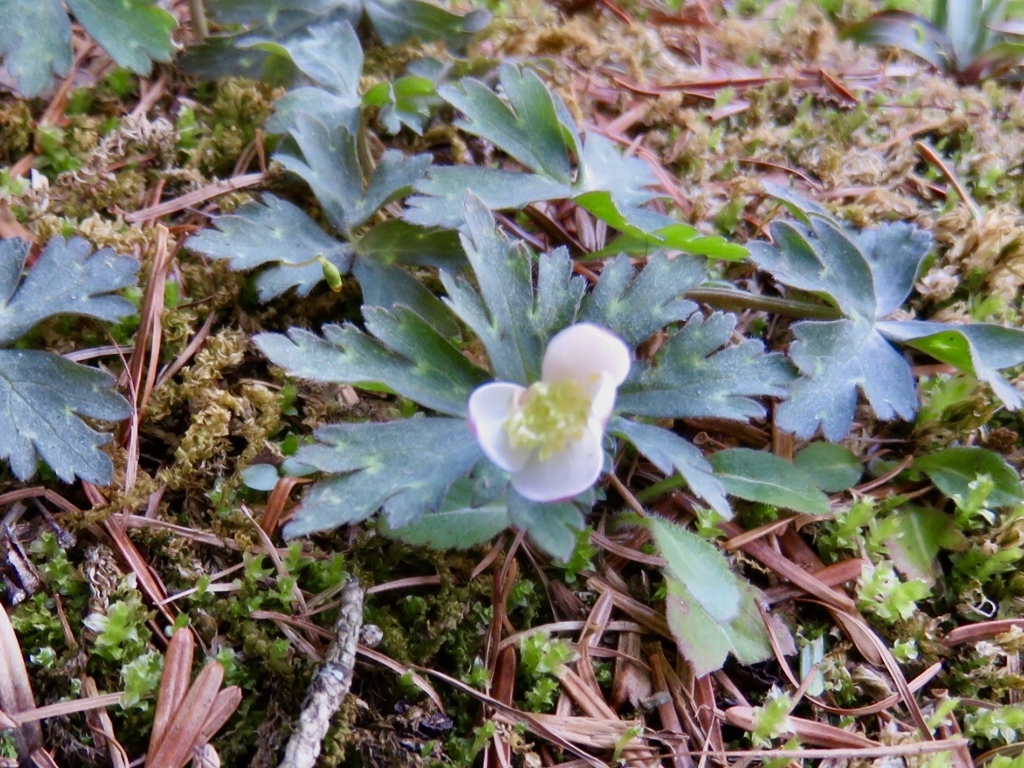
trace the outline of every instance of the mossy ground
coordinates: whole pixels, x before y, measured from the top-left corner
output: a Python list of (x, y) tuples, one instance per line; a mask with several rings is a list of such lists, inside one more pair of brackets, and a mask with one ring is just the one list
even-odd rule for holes
[[(118, 478), (100, 497), (42, 480), (81, 512), (44, 504), (66, 536), (56, 536), (47, 517), (28, 505), (9, 535), (26, 549), (40, 582), (17, 606), (10, 587), (7, 602), (40, 704), (76, 694), (87, 675), (104, 691), (128, 690), (131, 703), (110, 711), (117, 738), (133, 758), (146, 750), (168, 621), (192, 624), (206, 652), (226, 665), (226, 683), (242, 686), (242, 705), (216, 741), (224, 765), (274, 765), (305, 691), (333, 617), (331, 595), (345, 573), (369, 588), (419, 576), (421, 581), (369, 596), (365, 620), (383, 630), (379, 651), (397, 661), (476, 682), (501, 590), (502, 556), (476, 574), (487, 551), (440, 553), (395, 544), (369, 526), (291, 543), (273, 563), (256, 528), (268, 498), (245, 487), (238, 473), (258, 459), (276, 461), (328, 421), (397, 417), (408, 405), (382, 396), (285, 382), (248, 341), (253, 332), (359, 317), (357, 289), (259, 304), (247, 279), (187, 251), (186, 238), (206, 223), (205, 212), (231, 210), (253, 193), (224, 195), (201, 212), (183, 211), (164, 222), (173, 259), (167, 272), (159, 365), (184, 364), (154, 390), (138, 426), (140, 452), (126, 485), (130, 458), (121, 439), (112, 448)], [(1019, 85), (960, 86), (907, 57), (884, 55), (837, 41), (836, 22), (864, 15), (865, 4), (844, 5), (831, 17), (809, 2), (724, 10), (690, 23), (657, 23), (648, 4), (625, 4), (632, 25), (598, 4), (575, 13), (527, 0), (502, 4), (474, 53), (532, 61), (565, 99), (581, 124), (607, 130), (655, 161), (676, 181), (678, 194), (663, 205), (694, 225), (744, 241), (760, 234), (774, 211), (760, 193), (760, 180), (804, 180), (804, 190), (857, 226), (903, 219), (935, 232), (939, 247), (910, 309), (922, 318), (992, 320), (1019, 326), (1024, 267), (1023, 120)], [(38, 123), (48, 103), (0, 97), (0, 170), (34, 152), (32, 180), (0, 174), (1, 223), (18, 225), (37, 242), (72, 233), (137, 256), (148, 275), (160, 235), (151, 223), (130, 223), (124, 215), (204, 187), (217, 177), (259, 169), (254, 142), (267, 154), (275, 141), (260, 133), (278, 90), (235, 78), (199, 85), (169, 67), (163, 94), (142, 116), (131, 112), (140, 92), (137, 79), (110, 67), (94, 84), (72, 92), (54, 125)], [(941, 641), (949, 628), (982, 617), (1023, 615), (1024, 516), (1015, 511), (973, 524), (952, 559), (951, 578), (902, 614), (874, 613), (874, 627), (892, 648), (903, 648), (908, 678), (942, 661), (925, 708), (955, 697), (976, 753), (1018, 740), (1020, 691), (1019, 632), (952, 648)], [(432, 706), (410, 679), (365, 661), (357, 670), (354, 696), (337, 716), (321, 765), (470, 765), (481, 709), (471, 697), (436, 681), (452, 727), (424, 728)], [(965, 441), (986, 445), (1020, 464), (1020, 416), (1000, 410), (976, 382), (936, 372), (923, 382), (923, 413), (915, 424), (878, 424), (865, 415), (850, 446), (862, 456), (894, 440), (904, 454)], [(836, 519), (809, 525), (781, 550), (830, 562), (883, 550), (885, 523), (907, 507), (900, 488), (882, 487), (859, 503), (838, 498)], [(520, 550), (518, 575), (500, 601), (509, 632), (587, 615), (596, 598), (586, 581)], [(825, 610), (783, 602), (778, 608), (801, 638), (832, 637), (821, 665), (833, 705), (852, 708), (889, 694), (893, 683), (837, 636)], [(122, 512), (183, 527), (132, 527), (127, 534), (172, 601), (158, 608), (111, 546), (108, 520)], [(79, 715), (47, 721), (47, 740), (64, 764), (105, 765), (108, 758)], [(399, 136), (395, 144), (460, 162), (487, 161), (489, 148), (454, 132), (442, 116), (421, 137)], [(644, 567), (595, 548), (586, 567), (615, 574), (634, 598), (658, 606), (658, 586)], [(30, 344), (62, 352), (111, 341), (102, 326), (54, 321), (35, 330)], [(757, 705), (783, 678), (774, 662), (725, 674)], [(559, 687), (536, 668), (520, 671), (518, 705), (551, 708)], [(508, 734), (522, 765), (555, 764), (552, 746)], [(766, 444), (768, 431), (731, 433), (689, 424), (691, 433), (722, 444)], [(891, 745), (905, 738), (881, 719), (848, 718), (849, 728)], [(976, 215), (914, 143), (932, 146), (979, 207)], [(313, 206), (308, 195), (272, 166), (265, 187)], [(778, 587), (771, 571), (737, 554), (737, 565), (764, 588)], [(369, 51), (370, 76), (399, 72), (394, 54)], [(751, 507), (740, 519), (749, 528), (773, 519), (778, 511)], [(111, 331), (116, 342), (130, 346), (138, 327), (129, 321)], [(724, 266), (721, 278), (750, 282), (748, 266)], [(198, 349), (189, 346), (211, 315), (213, 322)], [(746, 743), (739, 730), (726, 730), (726, 745)], [(298, 616), (310, 626), (297, 631), (285, 618)], [(304, 613), (296, 594), (322, 610)], [(2, 492), (21, 487), (5, 476)], [(915, 765), (947, 764), (922, 756)]]

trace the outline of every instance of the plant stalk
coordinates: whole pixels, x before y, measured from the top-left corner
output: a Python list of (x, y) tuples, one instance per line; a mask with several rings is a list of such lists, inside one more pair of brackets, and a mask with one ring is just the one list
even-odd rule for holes
[(694, 301), (705, 303), (718, 308), (738, 310), (746, 309), (769, 312), (778, 315), (801, 319), (835, 320), (842, 317), (841, 312), (834, 307), (805, 301), (764, 296), (733, 289), (700, 287), (687, 292), (686, 297)]

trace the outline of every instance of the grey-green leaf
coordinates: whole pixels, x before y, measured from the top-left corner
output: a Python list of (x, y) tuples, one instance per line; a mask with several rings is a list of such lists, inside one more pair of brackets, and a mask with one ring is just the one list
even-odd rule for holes
[(637, 423), (615, 416), (609, 423), (608, 431), (625, 439), (631, 443), (667, 477), (677, 472), (684, 478), (692, 491), (707, 502), (710, 507), (727, 519), (733, 517), (724, 487), (699, 449), (681, 437), (670, 431), (656, 426)]
[(683, 298), (685, 292), (697, 286), (706, 276), (706, 267), (702, 260), (680, 256), (670, 260), (664, 253), (656, 253), (639, 273), (634, 273), (628, 257), (620, 256), (606, 265), (597, 284), (585, 300), (579, 318), (605, 327), (620, 335), (630, 346), (635, 348), (657, 331), (674, 322), (686, 319), (697, 309), (696, 304)]
[(577, 532), (583, 528), (585, 523), (583, 515), (577, 506), (570, 502), (554, 503), (541, 503), (528, 500), (519, 495), (514, 489), (509, 488), (507, 496), (507, 511), (512, 524), (526, 532), (534, 543), (553, 557), (565, 562), (571, 557), (575, 547)]
[(344, 275), (349, 271), (351, 260), (351, 250), (348, 245), (332, 238), (298, 207), (271, 194), (264, 194), (263, 204), (255, 202), (243, 205), (235, 213), (216, 217), (213, 221), (216, 229), (205, 229), (187, 241), (188, 248), (213, 258), (227, 259), (232, 269), (241, 271), (267, 264), (275, 265), (261, 273), (256, 282), (260, 299), (267, 301), (294, 287), (300, 296), (308, 295), (313, 288), (323, 281), (323, 267), (314, 260), (321, 255)]
[(37, 96), (52, 83), (54, 76), (63, 77), (69, 71), (72, 61), (72, 33), (70, 21), (59, 0), (0, 0), (0, 18), (5, 20), (0, 26), (0, 55), (21, 94), (30, 97)]
[(778, 354), (766, 354), (760, 342), (751, 339), (728, 347), (736, 319), (732, 314), (715, 313), (706, 318), (695, 314), (660, 347), (652, 362), (635, 362), (629, 377), (620, 389), (617, 410), (622, 413), (663, 418), (711, 417), (743, 420), (764, 417), (764, 406), (753, 398), (761, 396), (781, 396), (785, 394), (784, 385), (792, 379), (792, 371), (787, 361)]
[(135, 313), (134, 305), (113, 293), (134, 284), (138, 263), (135, 259), (117, 255), (108, 247), (94, 252), (88, 242), (78, 237), (69, 240), (56, 235), (49, 242), (32, 267), (25, 272), (28, 244), (20, 238), (0, 240), (0, 346), (8, 346), (42, 320), (57, 315), (83, 315), (110, 321)]
[(68, 6), (79, 22), (110, 56), (121, 66), (143, 75), (149, 74), (153, 61), (168, 62), (176, 49), (170, 35), (176, 24), (175, 18), (162, 9), (152, 0), (67, 0)]
[(414, 545), (423, 545), (438, 549), (465, 549), (488, 541), (510, 525), (509, 515), (504, 500), (473, 506), (473, 482), (467, 478), (461, 478), (453, 484), (439, 511), (425, 514), (413, 523), (396, 529), (384, 528), (385, 534)]
[(450, 486), (473, 467), (483, 456), (464, 419), (420, 418), (386, 423), (336, 424), (320, 428), (316, 434), (319, 444), (301, 447), (296, 456), (297, 461), (334, 475), (315, 484), (306, 495), (297, 515), (284, 529), (284, 535), (289, 538), (332, 529), (342, 525), (363, 521), (381, 508), (390, 527), (399, 528), (409, 525), (424, 514), (439, 510)]
[(107, 373), (74, 363), (48, 352), (0, 349), (0, 458), (8, 460), (15, 475), (23, 481), (32, 477), (41, 458), (63, 482), (72, 482), (75, 477), (100, 485), (110, 483), (113, 463), (99, 448), (110, 440), (109, 435), (97, 432), (83, 421), (82, 417), (112, 421), (127, 418), (131, 412), (128, 402), (112, 390), (114, 378)]
[(827, 515), (830, 511), (828, 499), (816, 486), (814, 478), (795, 465), (769, 453), (745, 448), (723, 450), (711, 455), (709, 460), (720, 480), (730, 494), (740, 498), (814, 515)]
[(392, 311), (371, 307), (364, 309), (367, 327), (378, 340), (351, 325), (330, 325), (323, 327), (323, 337), (295, 327), (286, 335), (265, 333), (255, 336), (255, 343), (271, 361), (283, 367), (292, 375), (311, 380), (351, 384), (398, 393), (426, 407), (446, 414), (463, 416), (471, 391), (490, 378), (485, 372), (476, 367), (424, 320), (407, 308), (399, 306)]
[(480, 8), (461, 16), (436, 5), (418, 0), (364, 0), (364, 10), (373, 25), (375, 31), (385, 45), (397, 45), (413, 39), (428, 41), (439, 39), (445, 42), (448, 47), (454, 50), (463, 50), (475, 33), (483, 29), (491, 15), (486, 11)]

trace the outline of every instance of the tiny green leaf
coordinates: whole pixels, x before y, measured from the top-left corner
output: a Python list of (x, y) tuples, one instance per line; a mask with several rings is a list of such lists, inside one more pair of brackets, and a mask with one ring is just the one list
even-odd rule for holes
[(711, 455), (709, 460), (720, 480), (731, 495), (751, 501), (764, 503), (813, 515), (828, 515), (830, 510), (827, 497), (817, 488), (813, 477), (795, 465), (769, 453), (745, 448), (723, 450)]
[(913, 506), (904, 507), (885, 520), (888, 534), (885, 541), (885, 549), (899, 570), (910, 579), (917, 579), (931, 586), (935, 584), (938, 573), (937, 558), (941, 549), (964, 550), (968, 544), (966, 537), (957, 529), (953, 517), (937, 509)]

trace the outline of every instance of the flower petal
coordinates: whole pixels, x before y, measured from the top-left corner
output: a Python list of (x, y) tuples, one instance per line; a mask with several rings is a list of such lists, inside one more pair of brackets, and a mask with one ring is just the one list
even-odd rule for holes
[(469, 426), (485, 455), (500, 468), (508, 472), (515, 472), (521, 469), (530, 457), (531, 450), (526, 448), (516, 448), (511, 445), (504, 426), (516, 408), (516, 398), (525, 389), (519, 385), (502, 382), (495, 382), (479, 386), (471, 395), (468, 402), (468, 416)]
[(629, 347), (616, 335), (604, 328), (590, 323), (579, 323), (564, 329), (554, 336), (549, 343), (542, 364), (542, 379), (549, 382), (571, 379), (584, 383), (599, 374), (606, 374), (615, 388), (624, 381), (629, 372), (631, 357)]
[(602, 433), (613, 411), (617, 391), (617, 387), (607, 374), (600, 374), (596, 382), (587, 389), (591, 399), (591, 410), (589, 422), (592, 424), (596, 421), (598, 425), (596, 430)]
[(541, 461), (533, 454), (522, 468), (512, 474), (512, 485), (524, 498), (539, 502), (551, 502), (570, 499), (588, 489), (597, 481), (603, 467), (602, 432), (587, 428), (583, 437), (568, 444), (564, 450)]

